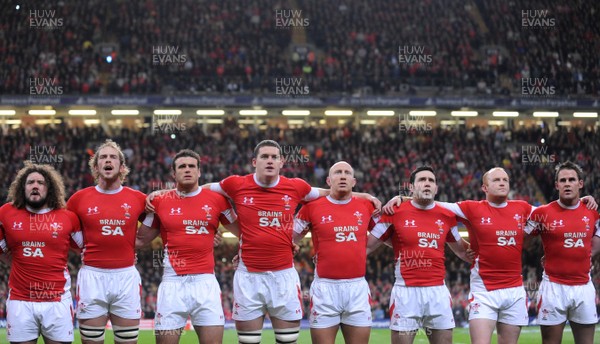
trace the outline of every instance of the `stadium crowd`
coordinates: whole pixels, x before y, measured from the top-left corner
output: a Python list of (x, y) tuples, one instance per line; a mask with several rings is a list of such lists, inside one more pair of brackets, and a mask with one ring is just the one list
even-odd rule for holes
[[(109, 133), (99, 127), (75, 128), (64, 126), (41, 126), (2, 130), (0, 137), (0, 178), (3, 182), (1, 198), (5, 200), (8, 183), (25, 160), (52, 163), (64, 177), (69, 197), (77, 190), (95, 184), (86, 164), (96, 146), (109, 136), (121, 145), (132, 172), (125, 184), (146, 193), (173, 186), (169, 170), (172, 157), (181, 148), (191, 148), (202, 155), (202, 182), (218, 181), (230, 175), (252, 173), (250, 162), (255, 143), (266, 136), (281, 142), (284, 156), (289, 161), (282, 171), (283, 176), (303, 178), (314, 186), (324, 186), (328, 167), (338, 160), (346, 160), (356, 168), (355, 173), (358, 182), (355, 190), (370, 193), (385, 201), (398, 194), (408, 195), (408, 175), (415, 166), (428, 163), (436, 167), (439, 189), (437, 199), (452, 202), (467, 199), (480, 199), (481, 174), (492, 166), (504, 166), (511, 175), (511, 198), (523, 199), (537, 206), (555, 198), (553, 186), (553, 164), (569, 159), (581, 165), (587, 177), (583, 194), (590, 194), (600, 200), (600, 175), (594, 172), (600, 170), (600, 133), (595, 129), (559, 127), (554, 131), (538, 128), (523, 128), (511, 131), (500, 128), (482, 127), (448, 129), (433, 127), (427, 131), (400, 131), (390, 127), (351, 127), (285, 129), (271, 128), (261, 132), (253, 127), (240, 128), (234, 120), (228, 120), (225, 125), (213, 127), (206, 133), (197, 125), (177, 133), (177, 139), (172, 139), (170, 133), (123, 129)], [(388, 317), (389, 296), (393, 281), (393, 253), (385, 247), (369, 256), (366, 276), (371, 288), (374, 319)], [(158, 242), (152, 248), (138, 252), (138, 266), (143, 282), (143, 312), (146, 317), (152, 317), (156, 304), (156, 291), (161, 278), (162, 250)], [(469, 266), (448, 252), (446, 285), (450, 288), (457, 324), (464, 324), (469, 284)], [(226, 316), (231, 317), (233, 268), (231, 262), (238, 244), (226, 241), (216, 249), (215, 273), (223, 291), (223, 304)], [(541, 242), (533, 237), (523, 254), (523, 275), (531, 300), (541, 279)], [(295, 260), (306, 296), (313, 277), (312, 249), (308, 240)], [(7, 291), (7, 266), (1, 265), (0, 301), (6, 301)], [(531, 146), (544, 148), (545, 162), (532, 162)], [(69, 262), (74, 284), (80, 261), (74, 255)], [(593, 279), (596, 286), (600, 285), (599, 261), (595, 261)], [(529, 313), (535, 315), (535, 303)]]
[(248, 93), (273, 94), (277, 78), (301, 78), (312, 94), (414, 94), (420, 86), (428, 86), (443, 95), (462, 92), (469, 89), (481, 95), (522, 95), (522, 79), (543, 78), (556, 89), (549, 95), (597, 95), (600, 91), (600, 67), (594, 53), (598, 51), (600, 28), (593, 14), (598, 11), (593, 1), (554, 5), (543, 1), (477, 1), (466, 4), (458, 0), (421, 2), (382, 0), (365, 3), (357, 0), (320, 2), (315, 0), (300, 0), (296, 6), (262, 0), (249, 3), (230, 0), (201, 3), (190, 0), (168, 3), (157, 1), (132, 2), (122, 1), (82, 1), (65, 0), (53, 6), (2, 9), (0, 42), (0, 94), (34, 95), (31, 79), (45, 78), (61, 88), (62, 94), (101, 94)]

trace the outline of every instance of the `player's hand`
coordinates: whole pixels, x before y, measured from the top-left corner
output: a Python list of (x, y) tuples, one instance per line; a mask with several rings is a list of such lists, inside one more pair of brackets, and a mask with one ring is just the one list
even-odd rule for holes
[(373, 204), (375, 209), (372, 215), (373, 217), (377, 217), (380, 216), (382, 207), (382, 202), (376, 197), (372, 197), (371, 200), (372, 204)]
[(239, 255), (235, 255), (232, 260), (234, 270), (238, 270), (237, 269), (239, 265)]
[(218, 247), (222, 242), (223, 241), (223, 237), (221, 232), (217, 230), (214, 237), (213, 241), (213, 245), (214, 247)]
[(472, 262), (475, 260), (476, 256), (476, 252), (469, 247), (469, 248), (466, 249), (466, 255), (468, 259)]
[(383, 213), (389, 215), (393, 215), (394, 213), (394, 208), (399, 206), (402, 202), (402, 198), (400, 196), (396, 196), (389, 200), (383, 208)]
[(293, 244), (293, 254), (294, 256), (297, 255), (300, 250), (300, 246), (298, 244), (294, 243)]
[(587, 209), (593, 210), (597, 210), (598, 209), (598, 205), (595, 200), (593, 196), (588, 195), (588, 196), (583, 197), (582, 196), (581, 201), (586, 205)]
[(145, 204), (145, 212), (148, 213), (153, 213), (155, 212), (155, 208), (151, 201), (153, 201), (155, 197), (159, 196), (169, 191), (170, 190), (157, 190), (152, 192), (146, 197)]

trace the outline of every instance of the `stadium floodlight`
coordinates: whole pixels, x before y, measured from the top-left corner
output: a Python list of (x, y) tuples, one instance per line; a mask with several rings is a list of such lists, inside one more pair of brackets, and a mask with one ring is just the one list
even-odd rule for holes
[(451, 111), (451, 116), (458, 117), (474, 117), (478, 116), (478, 112), (476, 111)]
[(501, 120), (489, 120), (488, 123), (488, 125), (493, 126), (502, 126), (506, 124), (505, 121)]
[(450, 125), (465, 124), (465, 121), (463, 120), (441, 120), (440, 123), (442, 125)]
[(239, 111), (239, 115), (246, 116), (253, 116), (251, 115), (258, 116), (264, 116), (268, 114), (267, 110), (261, 109), (257, 110), (241, 110)]
[(17, 113), (16, 112), (15, 110), (0, 110), (0, 116), (13, 116)]
[(533, 112), (533, 117), (558, 117), (559, 115), (559, 113), (557, 112), (541, 112), (537, 111), (539, 112)]
[(181, 110), (173, 109), (164, 109), (160, 110), (154, 110), (153, 114), (154, 113), (156, 115), (181, 115), (182, 113), (182, 111)]
[(10, 119), (8, 120), (3, 120), (2, 123), (8, 125), (19, 125), (23, 122), (19, 119)]
[(201, 124), (205, 123), (208, 124), (222, 124), (225, 122), (221, 119), (210, 119), (202, 120), (204, 119), (200, 119), (196, 121), (196, 123)]
[(96, 110), (88, 109), (73, 109), (68, 111), (68, 114), (74, 116), (87, 116), (96, 115)]
[(410, 111), (409, 114), (411, 116), (420, 116), (429, 117), (436, 116), (438, 112), (434, 111), (420, 111), (412, 110), (414, 111)]
[(84, 124), (87, 125), (95, 125), (100, 124), (100, 119), (84, 119)]
[(202, 110), (197, 110), (196, 113), (197, 115), (212, 116), (221, 116), (225, 114), (225, 112), (224, 110), (216, 109), (200, 109)]
[(282, 113), (283, 116), (309, 116), (310, 114), (310, 110), (283, 110)]
[(112, 115), (129, 116), (135, 116), (139, 115), (139, 110), (131, 109), (114, 109), (116, 110), (112, 110), (111, 113)]
[(56, 110), (30, 110), (28, 111), (29, 115), (39, 116), (38, 115), (42, 116), (45, 115), (49, 115), (51, 116), (56, 115)]
[(303, 125), (305, 123), (304, 120), (296, 120), (290, 119), (287, 121), (289, 125)]
[(519, 112), (515, 111), (495, 111), (491, 114), (495, 117), (517, 117), (519, 116)]
[(376, 125), (376, 120), (360, 120), (360, 124), (363, 125)]
[(573, 117), (582, 118), (598, 118), (598, 113), (596, 112), (574, 112), (573, 115)]
[(572, 125), (571, 121), (558, 121), (557, 124), (559, 126), (570, 126)]
[(265, 121), (262, 120), (246, 119), (245, 119), (241, 119), (237, 121), (240, 124), (261, 124)]
[(61, 124), (62, 122), (62, 120), (58, 119), (39, 119), (34, 121), (35, 124), (38, 125), (57, 124)]
[(352, 110), (327, 110), (324, 112), (325, 116), (352, 116), (353, 112)]
[(392, 110), (368, 110), (367, 112), (367, 116), (394, 116), (395, 114), (396, 113)]

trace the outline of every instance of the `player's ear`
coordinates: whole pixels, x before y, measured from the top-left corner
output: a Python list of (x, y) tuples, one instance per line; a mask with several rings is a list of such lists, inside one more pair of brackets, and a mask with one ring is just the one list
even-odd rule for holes
[(252, 166), (255, 167), (256, 167), (256, 158), (253, 158), (252, 161)]
[(356, 182), (356, 178), (353, 177), (352, 180), (352, 187), (354, 187), (355, 186), (357, 181)]
[(331, 187), (330, 177), (328, 176), (326, 179), (326, 181), (327, 185)]
[(482, 183), (481, 190), (485, 193), (487, 193), (488, 190), (487, 185), (483, 184)]

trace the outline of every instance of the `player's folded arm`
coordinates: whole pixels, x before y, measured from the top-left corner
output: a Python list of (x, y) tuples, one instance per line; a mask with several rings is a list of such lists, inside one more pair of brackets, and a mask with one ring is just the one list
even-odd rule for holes
[(154, 214), (148, 214), (144, 221), (138, 229), (136, 237), (135, 245), (136, 249), (142, 248), (146, 246), (160, 234), (160, 228), (153, 228), (152, 225), (154, 221)]

